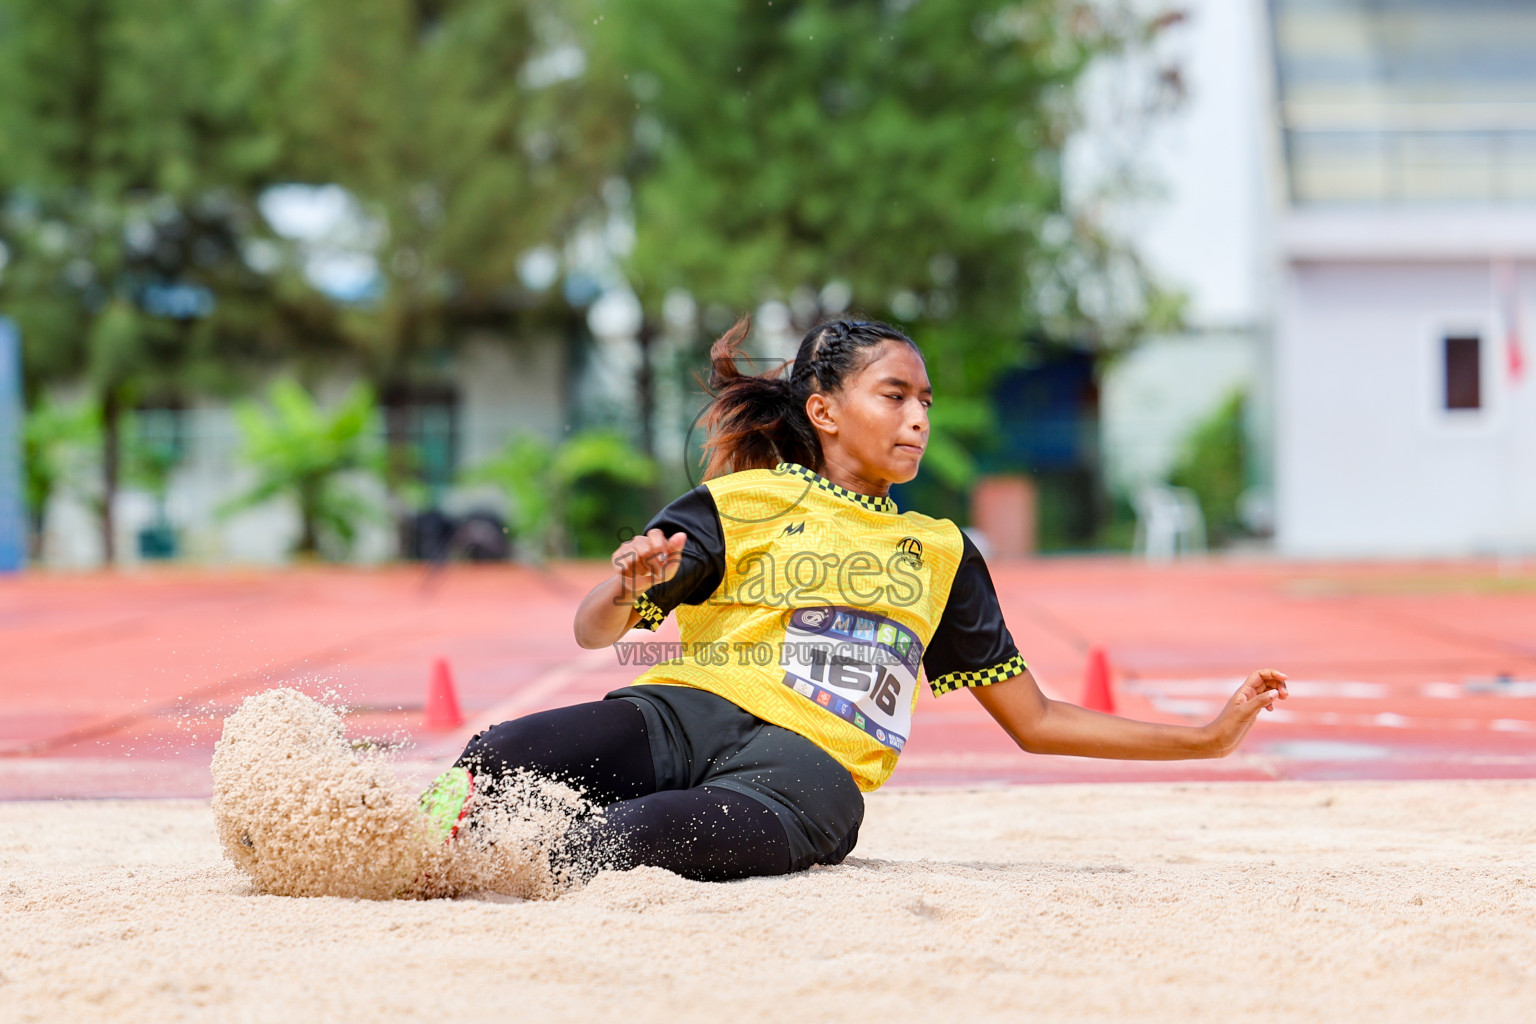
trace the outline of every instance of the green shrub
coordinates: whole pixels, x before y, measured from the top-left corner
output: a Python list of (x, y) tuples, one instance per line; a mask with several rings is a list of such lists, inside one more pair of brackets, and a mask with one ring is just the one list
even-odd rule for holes
[(634, 448), (621, 433), (608, 427), (580, 431), (556, 445), (535, 434), (513, 436), (502, 451), (463, 475), (465, 483), (488, 483), (500, 489), (507, 498), (509, 523), (515, 538), (534, 559), (569, 553), (584, 557), (606, 557), (619, 544), (622, 530), (638, 529), (652, 514), (650, 489), (657, 479), (657, 463)]
[(88, 401), (65, 407), (43, 395), (27, 412), (23, 428), (24, 492), (31, 530), (31, 555), (39, 558), (47, 504), (55, 494), (68, 493), (84, 499), (92, 506), (99, 505), (99, 499), (88, 491), (87, 479), (100, 450), (102, 429), (99, 407)]
[(341, 407), (327, 415), (310, 395), (300, 384), (287, 379), (274, 382), (269, 391), (269, 410), (249, 401), (236, 406), (235, 415), (242, 436), (244, 460), (258, 472), (257, 482), (249, 490), (220, 508), (223, 516), (285, 496), (296, 501), (301, 519), (301, 534), (295, 550), (301, 557), (323, 553), (342, 558), (348, 553), (362, 523), (385, 521), (384, 513), (355, 490), (343, 475), (362, 472), (379, 476), (384, 470), (383, 454), (374, 433), (376, 406), (372, 391), (363, 385), (355, 386)]
[(1244, 427), (1245, 393), (1237, 392), (1230, 396), (1214, 413), (1191, 432), (1169, 477), (1169, 484), (1190, 489), (1198, 497), (1208, 534), (1214, 542), (1240, 534), (1243, 530), (1238, 513), (1238, 501), (1246, 486), (1246, 439)]

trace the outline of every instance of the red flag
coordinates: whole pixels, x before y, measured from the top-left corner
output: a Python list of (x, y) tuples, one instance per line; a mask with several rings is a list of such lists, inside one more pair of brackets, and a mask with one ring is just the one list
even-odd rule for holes
[(1522, 340), (1521, 305), (1519, 291), (1519, 279), (1517, 269), (1513, 263), (1500, 263), (1499, 268), (1499, 287), (1505, 331), (1506, 355), (1509, 376), (1512, 382), (1519, 382), (1523, 376), (1525, 365)]

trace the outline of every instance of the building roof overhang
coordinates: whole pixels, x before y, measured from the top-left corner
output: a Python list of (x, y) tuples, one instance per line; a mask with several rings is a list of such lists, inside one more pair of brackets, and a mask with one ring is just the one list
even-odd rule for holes
[(1462, 206), (1387, 205), (1375, 207), (1321, 206), (1288, 209), (1280, 218), (1277, 234), (1280, 257), (1287, 262), (1455, 262), (1536, 259), (1536, 205)]

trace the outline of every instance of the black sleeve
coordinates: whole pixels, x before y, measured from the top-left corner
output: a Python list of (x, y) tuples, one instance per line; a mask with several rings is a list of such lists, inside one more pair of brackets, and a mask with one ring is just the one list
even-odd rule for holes
[(725, 547), (720, 519), (711, 492), (701, 484), (666, 506), (645, 526), (645, 531), (660, 529), (667, 537), (682, 531), (687, 537), (678, 571), (671, 580), (654, 586), (635, 599), (635, 608), (641, 617), (638, 626), (654, 631), (659, 628), (667, 615), (679, 604), (702, 604), (718, 588), (724, 577)]
[(992, 580), (980, 553), (970, 539), (963, 535), (964, 550), (940, 622), (923, 655), (923, 666), (933, 692), (938, 695), (963, 687), (979, 687), (1006, 680), (1025, 671), (1026, 665), (1007, 629)]

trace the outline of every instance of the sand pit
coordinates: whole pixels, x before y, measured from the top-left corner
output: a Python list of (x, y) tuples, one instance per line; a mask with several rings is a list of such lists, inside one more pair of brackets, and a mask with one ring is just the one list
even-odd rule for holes
[(1530, 1021), (1536, 1001), (1536, 783), (1522, 782), (1074, 786), (874, 793), (857, 854), (844, 865), (787, 878), (703, 885), (655, 870), (601, 874), (586, 888), (550, 901), (485, 898), (382, 901), (254, 895), (252, 882), (223, 857), (206, 801), (0, 803), (0, 1020), (396, 1020), (491, 1019), (521, 1021), (925, 1020), (1224, 1021)]
[(336, 896), (375, 899), (425, 898), (492, 893), (523, 898), (550, 898), (576, 884), (570, 865), (552, 864), (550, 854), (579, 814), (594, 810), (570, 787), (526, 776), (500, 780), (503, 799), (475, 811), (476, 829), (447, 845), (417, 809), (417, 793), (402, 783), (387, 758), (353, 746), (345, 739), (341, 713), (289, 687), (251, 695), (226, 721), (212, 760), (214, 822), (226, 857), (251, 880), (258, 893), (294, 897)]

